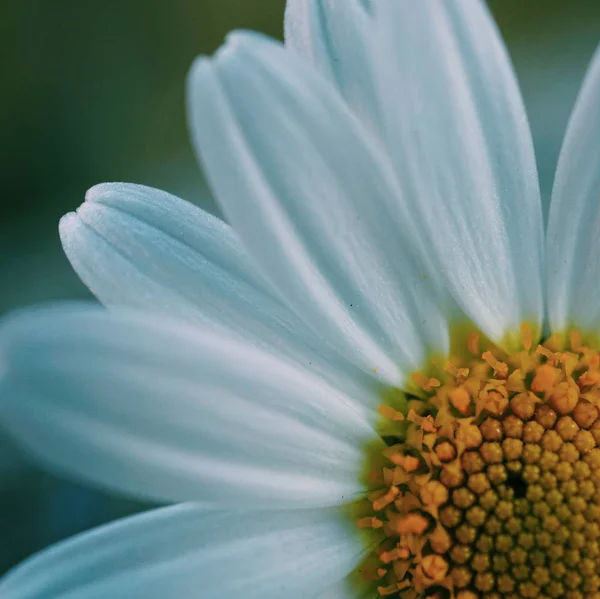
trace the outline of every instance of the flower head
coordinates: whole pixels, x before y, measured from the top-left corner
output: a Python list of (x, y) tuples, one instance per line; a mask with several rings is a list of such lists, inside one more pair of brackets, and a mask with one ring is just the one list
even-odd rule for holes
[(133, 597), (398, 597), (402, 599), (596, 598), (600, 596), (600, 445), (599, 241), (600, 146), (600, 58), (595, 57), (574, 110), (558, 167), (545, 243), (532, 141), (518, 88), (500, 37), (482, 2), (414, 2), (289, 0), (286, 15), (287, 49), (259, 35), (236, 32), (214, 58), (198, 58), (188, 79), (190, 127), (194, 144), (211, 186), (231, 226), (164, 192), (124, 183), (92, 187), (83, 206), (60, 222), (61, 239), (75, 270), (110, 311), (82, 305), (36, 309), (7, 318), (0, 331), (2, 422), (25, 447), (53, 468), (132, 494), (170, 502), (188, 501), (100, 529), (41, 554), (8, 575), (0, 587), (3, 599)]

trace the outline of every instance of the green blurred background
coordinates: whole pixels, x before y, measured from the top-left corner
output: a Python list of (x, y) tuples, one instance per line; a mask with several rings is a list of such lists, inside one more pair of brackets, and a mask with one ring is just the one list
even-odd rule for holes
[[(161, 187), (217, 213), (194, 161), (187, 138), (184, 108), (184, 79), (189, 65), (197, 54), (214, 52), (230, 29), (247, 27), (281, 38), (284, 0), (119, 0), (1, 0), (0, 5), (0, 42), (2, 58), (2, 98), (0, 102), (0, 178), (2, 215), (0, 229), (0, 313), (31, 303), (70, 297), (87, 297), (86, 291), (71, 270), (61, 251), (56, 225), (61, 215), (79, 206), (88, 187), (103, 181), (132, 181)], [(547, 205), (555, 164), (565, 126), (585, 68), (600, 37), (600, 2), (595, 0), (493, 0), (489, 3), (504, 35), (517, 70), (532, 125), (544, 200)], [(53, 477), (32, 465), (0, 435), (0, 572), (36, 550), (80, 530), (146, 506)]]

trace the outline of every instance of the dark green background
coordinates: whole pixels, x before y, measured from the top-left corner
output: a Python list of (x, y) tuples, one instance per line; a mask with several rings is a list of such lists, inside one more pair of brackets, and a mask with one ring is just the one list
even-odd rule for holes
[[(87, 296), (61, 252), (56, 227), (59, 216), (79, 206), (88, 187), (101, 181), (132, 181), (161, 187), (216, 212), (193, 160), (186, 133), (184, 106), (184, 77), (195, 55), (214, 52), (229, 29), (250, 27), (281, 38), (284, 0), (124, 0), (118, 1), (54, 0), (5, 0), (0, 3), (1, 98), (0, 103), (0, 312), (43, 300)], [(532, 125), (544, 198), (548, 197), (559, 146), (581, 78), (600, 35), (600, 3), (595, 0), (495, 0), (489, 3), (503, 32), (519, 76)], [(30, 553), (64, 536), (143, 506), (43, 474), (1, 440), (6, 458), (0, 460), (0, 572)]]

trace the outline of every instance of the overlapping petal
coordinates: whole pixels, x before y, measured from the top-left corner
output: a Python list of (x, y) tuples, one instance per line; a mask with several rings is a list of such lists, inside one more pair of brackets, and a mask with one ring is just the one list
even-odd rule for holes
[(524, 321), (541, 324), (542, 310), (543, 237), (540, 199), (532, 142), (523, 103), (504, 45), (483, 3), (478, 0), (455, 2), (360, 2), (356, 0), (317, 0), (308, 3), (290, 2), (286, 17), (287, 43), (308, 58), (340, 89), (350, 106), (370, 125), (390, 154), (410, 212), (414, 214), (421, 237), (429, 243), (432, 257), (460, 306), (479, 327), (498, 341)]
[(139, 185), (123, 183), (105, 183), (88, 190), (85, 202), (74, 212), (63, 217), (60, 224), (60, 235), (66, 254), (82, 280), (105, 305), (157, 310), (174, 318), (241, 337), (254, 345), (274, 349), (313, 369), (340, 387), (360, 387), (363, 376), (342, 360), (325, 338), (316, 335), (274, 295), (230, 227), (222, 221), (191, 204), (163, 191)]
[(483, 3), (478, 0), (457, 2), (385, 2), (375, 4), (375, 60), (381, 111), (387, 147), (412, 208), (419, 216), (423, 234), (429, 240), (456, 300), (477, 325), (495, 340), (502, 340), (507, 331), (518, 331), (520, 322), (529, 321), (541, 325), (543, 310), (542, 290), (543, 244), (541, 204), (531, 135), (517, 83), (501, 38)]
[(410, 371), (420, 366), (429, 349), (444, 351), (447, 344), (445, 322), (432, 289), (427, 266), (406, 242), (410, 232), (397, 206), (397, 188), (385, 159), (369, 141), (358, 123), (329, 85), (299, 60), (276, 43), (257, 35), (235, 34), (213, 60), (198, 60), (189, 78), (189, 107), (193, 139), (216, 196), (239, 236), (287, 303), (315, 330), (335, 341), (337, 348), (367, 372), (375, 371), (387, 383), (400, 384)]
[(224, 222), (191, 204), (160, 190), (128, 183), (105, 183), (91, 188), (86, 195), (86, 201), (75, 211), (62, 218), (59, 229), (64, 250), (77, 273), (95, 295), (106, 305), (124, 305), (146, 309), (155, 308), (184, 320), (228, 326), (232, 329), (242, 329), (259, 321), (277, 321), (278, 302), (274, 301), (231, 228)]
[(379, 134), (381, 125), (376, 91), (374, 85), (374, 75), (370, 49), (373, 33), (372, 0), (287, 0), (284, 25), (286, 46), (299, 53), (319, 70), (340, 92), (353, 111), (370, 131)]
[(563, 333), (569, 325), (600, 334), (600, 50), (597, 50), (590, 66), (571, 117), (561, 151), (551, 201), (547, 235), (547, 265), (548, 277), (547, 286), (549, 321), (552, 330)]
[(377, 442), (363, 406), (301, 368), (235, 338), (151, 315), (69, 306), (32, 310), (9, 318), (0, 329), (0, 362), (2, 366), (0, 420), (22, 445), (48, 465), (65, 472), (139, 496), (163, 500), (198, 500), (233, 506), (319, 506), (343, 503), (360, 493), (365, 444)]
[(4, 599), (163, 599), (170, 597), (181, 599), (221, 599), (240, 596), (250, 599), (302, 598), (316, 594), (342, 579), (357, 565), (369, 545), (361, 541), (352, 526), (336, 509), (252, 512), (236, 510), (214, 510), (192, 504), (182, 504), (149, 512), (99, 528), (52, 547), (29, 559), (6, 576), (0, 584), (0, 595)]

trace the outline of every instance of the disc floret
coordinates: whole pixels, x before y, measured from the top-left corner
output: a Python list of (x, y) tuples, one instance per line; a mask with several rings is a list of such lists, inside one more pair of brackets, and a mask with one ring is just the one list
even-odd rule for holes
[(461, 358), (452, 358), (436, 377), (415, 373), (412, 380), (421, 389), (421, 397), (409, 398), (407, 410), (398, 411), (386, 404), (379, 409), (387, 425), (397, 429), (383, 453), (385, 464), (373, 459), (372, 478), (380, 483), (368, 497), (370, 514), (358, 520), (359, 527), (379, 529), (385, 538), (376, 551), (376, 566), (362, 570), (365, 577), (377, 580), (379, 596), (395, 596), (405, 599), (474, 599), (531, 598), (600, 599), (600, 353), (584, 345), (580, 334), (572, 333), (565, 348), (556, 337), (534, 348), (528, 327), (523, 327), (523, 349), (510, 355), (493, 346), (479, 349), (479, 338), (473, 333), (467, 343), (470, 352)]

